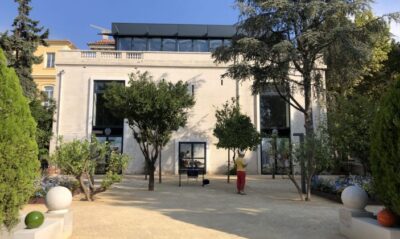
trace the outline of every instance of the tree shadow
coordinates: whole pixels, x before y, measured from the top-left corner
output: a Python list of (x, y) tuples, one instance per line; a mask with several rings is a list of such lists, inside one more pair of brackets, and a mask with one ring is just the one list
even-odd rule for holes
[(115, 186), (109, 191), (99, 195), (98, 200), (105, 204), (120, 207), (134, 207), (158, 212), (173, 219), (199, 226), (247, 238), (341, 238), (334, 232), (338, 231), (337, 209), (340, 205), (336, 205), (321, 199), (306, 203), (299, 201), (297, 193), (288, 180), (267, 180), (263, 176), (249, 177), (246, 189), (248, 195), (243, 196), (235, 193), (235, 177), (229, 185), (224, 176), (210, 178), (211, 184), (201, 188), (201, 181), (189, 180), (183, 180), (182, 187), (178, 187), (177, 177), (164, 178), (163, 184), (158, 184), (156, 188), (157, 192), (147, 192), (147, 182), (131, 175), (121, 183)]

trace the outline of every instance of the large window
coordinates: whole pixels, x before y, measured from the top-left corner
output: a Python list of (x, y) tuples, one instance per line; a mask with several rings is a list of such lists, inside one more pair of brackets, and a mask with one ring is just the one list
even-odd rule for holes
[(221, 46), (227, 46), (231, 45), (231, 39), (201, 39), (181, 38), (167, 37), (163, 38), (159, 37), (118, 37), (116, 41), (117, 41), (117, 50), (128, 51), (163, 51), (196, 52), (212, 52), (217, 48)]
[(46, 68), (54, 68), (55, 66), (55, 53), (47, 53), (46, 56)]
[(118, 50), (123, 50), (128, 51), (132, 49), (132, 38), (126, 37), (122, 37), (124, 38), (118, 38), (118, 42), (117, 44)]
[(208, 42), (207, 40), (203, 40), (199, 39), (200, 40), (193, 40), (193, 51), (196, 52), (207, 52), (209, 51)]
[(217, 40), (210, 40), (210, 51), (215, 51), (215, 49), (223, 45), (223, 41), (219, 39), (215, 39)]
[(204, 142), (179, 142), (179, 169), (181, 170), (193, 168), (204, 169), (205, 172), (206, 168), (206, 143)]
[[(267, 174), (271, 173), (275, 166), (275, 160), (276, 164), (277, 173), (283, 173), (282, 169), (288, 159), (288, 155), (287, 153), (290, 142), (290, 118), (289, 105), (278, 93), (273, 85), (268, 86), (260, 96), (260, 124), (262, 133), (264, 133), (265, 137), (263, 137), (261, 147), (261, 159), (262, 173)], [(283, 94), (288, 91), (284, 87), (280, 87), (280, 92)], [(273, 133), (277, 134), (275, 142), (273, 139)]]
[(93, 112), (93, 126), (96, 127), (106, 128), (109, 127), (123, 127), (123, 119), (115, 117), (112, 113), (112, 110), (106, 107), (106, 101), (104, 97), (104, 92), (113, 82), (116, 84), (123, 84), (123, 81), (95, 81), (94, 86)]
[(166, 38), (162, 40), (162, 51), (176, 51), (176, 39), (168, 38)]
[[(100, 142), (108, 142), (114, 151), (122, 152), (123, 142), (123, 125), (124, 119), (116, 117), (112, 114), (112, 109), (106, 108), (106, 101), (104, 95), (105, 90), (113, 84), (124, 84), (124, 81), (95, 81), (94, 84), (93, 112), (93, 121), (92, 132)], [(105, 173), (108, 163), (107, 157), (104, 162), (99, 162), (96, 169), (96, 174), (101, 174)]]
[(133, 38), (133, 43), (132, 50), (135, 51), (146, 51), (147, 49), (147, 38), (135, 38), (137, 37)]
[(148, 46), (149, 44), (148, 50), (151, 51), (161, 51), (161, 42), (162, 42), (161, 38), (150, 38), (148, 41)]
[(193, 47), (192, 49), (192, 40), (190, 39), (182, 39), (178, 40), (178, 51), (184, 52), (188, 52), (192, 51)]

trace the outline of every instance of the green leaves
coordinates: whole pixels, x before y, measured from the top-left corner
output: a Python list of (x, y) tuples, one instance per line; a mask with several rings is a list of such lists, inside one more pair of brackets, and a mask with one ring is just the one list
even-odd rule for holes
[(39, 159), (47, 159), (49, 146), (52, 135), (52, 130), (53, 116), (55, 108), (54, 101), (48, 108), (41, 103), (46, 100), (38, 91), (35, 83), (32, 77), (32, 65), (42, 63), (43, 56), (35, 56), (34, 53), (39, 45), (47, 46), (46, 40), (50, 32), (39, 26), (39, 22), (29, 18), (30, 10), (30, 0), (15, 0), (18, 4), (18, 15), (14, 20), (12, 34), (8, 32), (0, 34), (0, 48), (4, 50), (8, 60), (7, 64), (14, 68), (19, 78), (19, 82), (22, 87), (24, 95), (29, 99), (31, 112), (37, 124), (37, 141), (39, 148)]
[(214, 136), (218, 138), (217, 148), (234, 149), (255, 150), (261, 141), (261, 137), (248, 116), (241, 113), (240, 108), (236, 103), (236, 102), (233, 98), (231, 104), (228, 102), (225, 103), (221, 109), (217, 109), (215, 116), (216, 116), (217, 122), (215, 128), (213, 132)]
[(24, 96), (17, 76), (14, 70), (5, 66), (5, 58), (0, 48), (0, 228), (4, 225), (9, 229), (15, 226), (18, 222), (19, 210), (28, 200), (32, 195), (35, 189), (34, 183), (39, 175), (38, 147), (35, 140), (36, 132), (36, 124), (30, 113), (28, 101)]
[(380, 200), (384, 203), (386, 207), (392, 210), (398, 215), (400, 215), (400, 147), (400, 79), (398, 78), (396, 82), (384, 96), (381, 101), (378, 111), (376, 113), (371, 135), (371, 165), (372, 175), (374, 179), (374, 186)]
[[(91, 201), (93, 196), (97, 193), (107, 190), (113, 183), (118, 182), (122, 179), (121, 173), (127, 166), (129, 160), (128, 156), (112, 151), (107, 143), (101, 143), (93, 136), (90, 142), (88, 139), (80, 140), (74, 140), (64, 144), (61, 139), (59, 142), (60, 146), (56, 150), (56, 152), (52, 155), (51, 160), (57, 167), (61, 169), (63, 173), (74, 176), (80, 183), (81, 189), (85, 194), (87, 200)], [(107, 161), (106, 175), (101, 184), (101, 188), (94, 188), (93, 176), (96, 167), (99, 162), (103, 163)], [(82, 177), (86, 177), (89, 182), (89, 187), (82, 181)]]
[[(139, 71), (130, 75), (129, 86), (113, 85), (110, 89), (105, 92), (106, 106), (111, 109), (116, 116), (127, 119), (130, 127), (133, 131), (133, 135), (138, 143), (146, 161), (146, 166), (149, 170), (151, 174), (154, 174), (154, 166), (162, 147), (166, 145), (170, 138), (173, 132), (186, 125), (188, 114), (188, 110), (194, 106), (195, 102), (193, 96), (188, 93), (188, 84), (180, 81), (175, 84), (162, 80), (158, 82), (154, 81), (151, 75), (147, 72), (141, 73)], [(152, 190), (154, 186), (154, 178), (150, 174), (149, 189)]]

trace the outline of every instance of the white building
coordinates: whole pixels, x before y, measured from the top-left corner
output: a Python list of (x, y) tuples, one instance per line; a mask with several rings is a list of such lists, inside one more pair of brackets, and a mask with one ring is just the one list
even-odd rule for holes
[[(116, 81), (127, 84), (129, 79), (128, 74), (137, 71), (147, 71), (157, 80), (164, 80), (174, 82), (181, 80), (190, 84), (189, 90), (194, 94), (196, 103), (191, 111), (187, 126), (177, 131), (162, 152), (162, 168), (165, 173), (176, 174), (181, 166), (179, 155), (184, 155), (185, 159), (204, 162), (207, 173), (226, 173), (227, 163), (227, 151), (216, 147), (217, 140), (212, 133), (215, 123), (215, 109), (233, 97), (239, 96), (239, 102), (244, 113), (248, 114), (259, 131), (269, 135), (274, 128), (278, 129), (280, 140), (288, 142), (296, 142), (299, 138), (293, 134), (304, 133), (304, 122), (303, 115), (291, 107), (272, 91), (259, 95), (251, 95), (251, 81), (239, 82), (228, 79), (221, 79), (221, 75), (227, 70), (227, 65), (214, 63), (210, 51), (223, 44), (230, 44), (230, 39), (235, 33), (235, 28), (231, 26), (201, 25), (145, 24), (113, 23), (112, 34), (116, 42), (116, 51), (90, 51), (82, 50), (60, 51), (56, 60), (56, 66), (58, 74), (55, 97), (58, 102), (58, 108), (54, 130), (56, 136), (63, 136), (64, 141), (87, 138), (94, 134), (101, 140), (107, 140), (127, 154), (132, 155), (134, 159), (129, 165), (127, 173), (142, 173), (144, 165), (142, 154), (132, 135), (130, 128), (122, 119), (115, 119), (104, 106), (102, 93), (109, 82)], [(254, 174), (271, 173), (271, 162), (269, 138), (265, 137), (256, 152), (247, 152), (248, 172)], [(315, 101), (314, 118), (319, 118), (320, 108)], [(300, 102), (305, 102), (299, 93), (295, 98)], [(298, 79), (299, 75), (293, 74), (293, 79)]]

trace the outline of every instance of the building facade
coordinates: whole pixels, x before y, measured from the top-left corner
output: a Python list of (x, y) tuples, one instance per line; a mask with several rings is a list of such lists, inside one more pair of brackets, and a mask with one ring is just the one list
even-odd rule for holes
[[(175, 175), (181, 167), (188, 167), (183, 162), (197, 162), (205, 167), (207, 173), (215, 174), (227, 172), (227, 151), (216, 147), (217, 140), (212, 133), (216, 123), (215, 110), (234, 97), (238, 98), (242, 111), (250, 117), (257, 129), (265, 135), (257, 150), (246, 154), (248, 165), (248, 172), (253, 174), (270, 173), (272, 169), (271, 144), (271, 132), (277, 130), (279, 144), (288, 144), (298, 141), (296, 134), (304, 133), (304, 120), (302, 115), (280, 98), (272, 88), (259, 95), (251, 95), (251, 81), (239, 81), (220, 77), (226, 72), (228, 65), (215, 63), (210, 53), (217, 47), (230, 44), (230, 40), (237, 30), (232, 26), (160, 24), (140, 24), (114, 23), (111, 28), (116, 44), (116, 51), (71, 50), (59, 52), (56, 60), (57, 80), (58, 86), (55, 92), (58, 108), (54, 130), (55, 136), (63, 136), (65, 141), (76, 139), (89, 138), (93, 134), (101, 141), (108, 141), (116, 148), (134, 158), (126, 172), (134, 174), (144, 172), (144, 159), (129, 127), (123, 119), (116, 119), (104, 105), (103, 92), (112, 81), (127, 85), (130, 73), (138, 71), (148, 71), (156, 81), (164, 80), (174, 82), (181, 80), (188, 83), (190, 93), (194, 95), (196, 103), (189, 115), (187, 126), (178, 130), (162, 151), (162, 172)], [(314, 114), (316, 122), (323, 110), (315, 99)], [(292, 76), (293, 80), (300, 79), (300, 75), (293, 72)], [(304, 101), (300, 93), (294, 96), (300, 102)], [(55, 141), (51, 146), (54, 150)]]
[(43, 60), (42, 63), (33, 65), (32, 68), (32, 75), (35, 82), (39, 91), (44, 91), (49, 98), (53, 98), (53, 93), (56, 86), (56, 74), (55, 61), (60, 50), (68, 50), (77, 49), (74, 44), (67, 40), (46, 40), (48, 46), (39, 45), (35, 52), (35, 56), (42, 56)]

